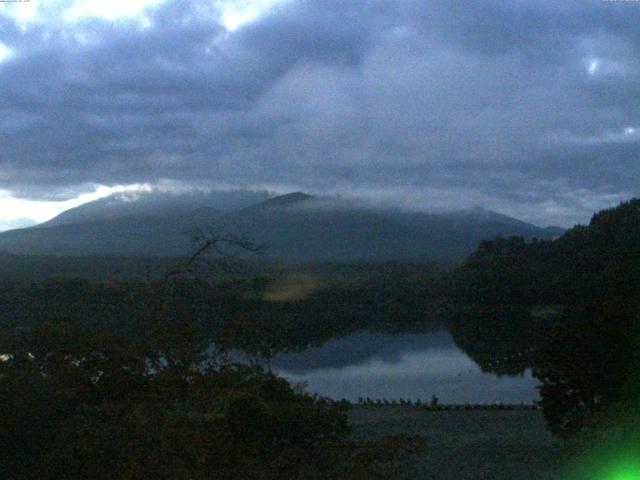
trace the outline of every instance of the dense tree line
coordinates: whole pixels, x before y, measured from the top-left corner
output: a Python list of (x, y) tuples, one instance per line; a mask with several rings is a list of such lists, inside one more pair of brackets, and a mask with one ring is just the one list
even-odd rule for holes
[(557, 304), (570, 305), (592, 300), (603, 300), (635, 294), (640, 267), (640, 221), (638, 217), (640, 208), (640, 199), (633, 199), (614, 208), (595, 213), (588, 226), (577, 225), (555, 240), (525, 242), (521, 237), (501, 238), (483, 241), (476, 251), (455, 272), (455, 301), (461, 303), (484, 304), (533, 304), (546, 305)]
[(66, 317), (83, 324), (102, 325), (123, 332), (138, 322), (152, 317), (174, 322), (187, 318), (201, 326), (222, 344), (257, 354), (300, 350), (312, 345), (317, 346), (334, 337), (344, 335), (363, 328), (390, 331), (416, 326), (436, 328), (440, 325), (439, 314), (443, 307), (442, 299), (447, 279), (446, 272), (435, 268), (388, 265), (316, 267), (304, 274), (313, 279), (313, 288), (289, 299), (287, 288), (296, 289), (297, 278), (293, 276), (292, 286), (285, 283), (278, 295), (273, 295), (274, 289), (292, 275), (285, 271), (259, 275), (218, 277), (185, 277), (102, 282), (96, 282), (80, 279), (53, 279), (41, 281), (6, 281), (0, 283), (0, 326), (20, 328), (35, 325), (52, 317)]
[[(588, 226), (577, 226), (555, 240), (526, 243), (520, 238), (499, 239), (483, 242), (476, 251), (455, 273), (453, 303), (476, 307), (454, 318), (452, 329), (459, 344), (489, 369), (492, 358), (482, 358), (487, 349), (501, 353), (519, 350), (528, 360), (519, 367), (533, 367), (535, 376), (541, 380), (542, 405), (551, 430), (561, 436), (570, 437), (579, 432), (595, 430), (597, 426), (614, 424), (615, 412), (637, 409), (639, 396), (640, 302), (640, 199), (634, 199), (594, 215)], [(477, 314), (492, 309), (518, 311), (509, 322), (501, 321), (499, 316)], [(517, 362), (509, 366), (519, 369)], [(482, 343), (490, 347), (483, 351)]]

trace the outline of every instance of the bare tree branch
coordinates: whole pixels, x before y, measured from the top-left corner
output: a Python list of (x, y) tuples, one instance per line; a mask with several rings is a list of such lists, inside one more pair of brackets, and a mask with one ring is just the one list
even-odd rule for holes
[(257, 254), (264, 251), (264, 245), (256, 244), (250, 237), (248, 233), (243, 231), (236, 233), (232, 232), (227, 228), (212, 226), (205, 230), (200, 227), (195, 226), (190, 231), (192, 242), (194, 246), (194, 251), (186, 260), (178, 263), (165, 274), (165, 280), (169, 279), (175, 276), (187, 273), (192, 273), (197, 262), (204, 259), (209, 252), (214, 252), (219, 260), (232, 259), (238, 258), (234, 252), (240, 251)]

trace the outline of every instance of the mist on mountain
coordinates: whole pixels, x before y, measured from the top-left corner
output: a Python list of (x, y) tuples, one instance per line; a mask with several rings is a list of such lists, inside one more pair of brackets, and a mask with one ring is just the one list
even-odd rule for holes
[(186, 256), (192, 248), (190, 233), (198, 229), (211, 229), (244, 235), (265, 248), (262, 259), (295, 262), (318, 261), (458, 261), (473, 251), (481, 240), (498, 236), (521, 236), (528, 240), (535, 238), (550, 238), (558, 234), (558, 229), (545, 229), (502, 214), (479, 208), (447, 212), (424, 212), (408, 211), (390, 206), (384, 208), (353, 198), (314, 196), (299, 191), (279, 196), (265, 191), (232, 190), (207, 192), (201, 191), (183, 193), (153, 192), (120, 193), (73, 208), (36, 227), (13, 230), (0, 234), (0, 251), (23, 254), (145, 256)]

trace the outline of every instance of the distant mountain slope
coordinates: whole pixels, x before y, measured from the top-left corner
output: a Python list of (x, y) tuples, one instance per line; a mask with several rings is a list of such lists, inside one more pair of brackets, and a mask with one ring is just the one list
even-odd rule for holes
[(74, 224), (104, 222), (113, 219), (128, 217), (151, 217), (166, 218), (191, 215), (195, 210), (238, 210), (265, 200), (269, 199), (269, 195), (265, 192), (235, 191), (209, 192), (196, 192), (180, 193), (180, 194), (157, 192), (127, 192), (114, 194), (79, 206), (66, 211), (49, 221), (39, 225), (39, 227), (47, 227)]
[(534, 238), (550, 238), (558, 234), (497, 213), (479, 209), (443, 214), (380, 210), (305, 194), (300, 192), (270, 198), (264, 194), (241, 195), (236, 191), (234, 199), (220, 195), (216, 197), (159, 197), (151, 195), (139, 200), (111, 197), (86, 204), (71, 210), (40, 226), (0, 233), (0, 250), (20, 254), (167, 256), (186, 255), (192, 248), (189, 233), (195, 226), (205, 227), (213, 225), (247, 233), (257, 242), (266, 246), (266, 258), (290, 261), (427, 261), (431, 260), (454, 261), (460, 260), (473, 251), (481, 240), (498, 236), (520, 235), (528, 240)]

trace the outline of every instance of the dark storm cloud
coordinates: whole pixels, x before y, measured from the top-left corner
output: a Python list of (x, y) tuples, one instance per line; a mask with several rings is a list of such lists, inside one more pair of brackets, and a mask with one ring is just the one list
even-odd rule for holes
[(383, 197), (413, 208), (458, 207), (478, 203), (533, 220), (567, 223), (582, 220), (593, 210), (637, 193), (640, 121), (640, 3), (588, 1), (366, 1), (292, 0), (276, 5), (267, 15), (228, 33), (210, 2), (169, 0), (148, 13), (151, 26), (94, 19), (65, 24), (51, 20), (23, 29), (0, 12), (0, 42), (14, 50), (14, 56), (0, 64), (0, 187), (22, 196), (49, 198), (80, 191), (89, 183), (118, 184), (172, 180), (195, 185), (254, 186)]

